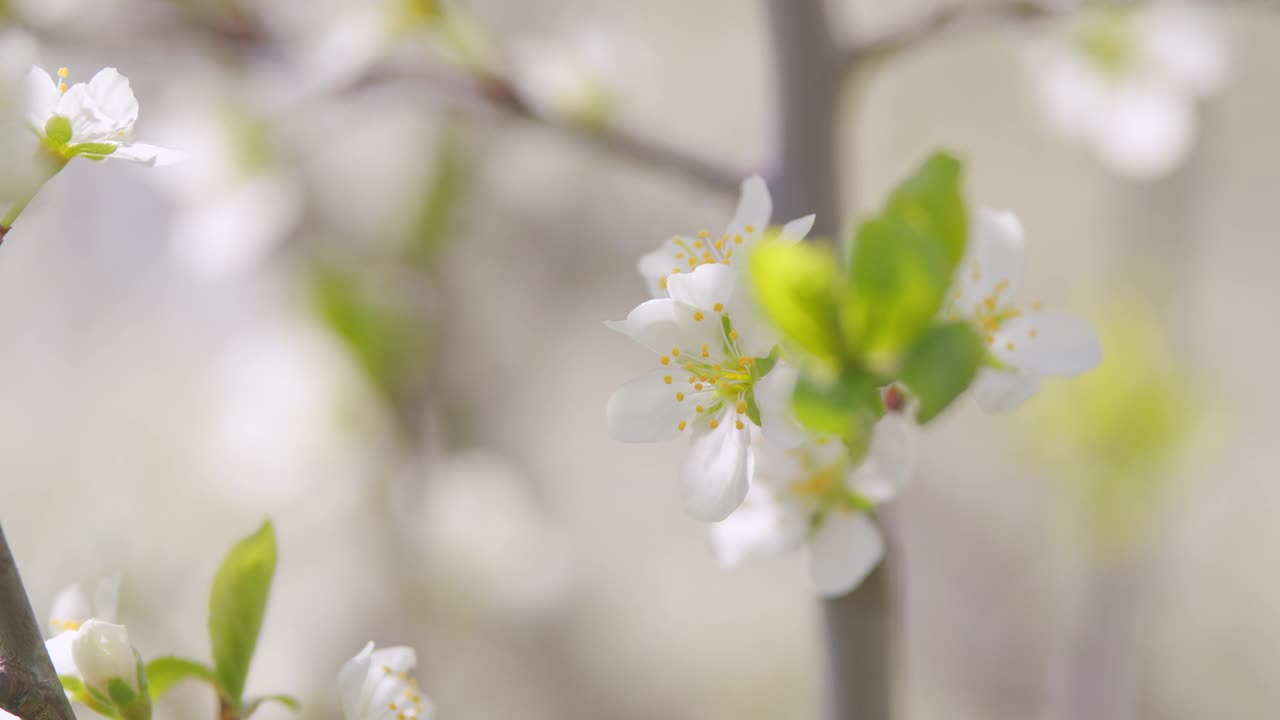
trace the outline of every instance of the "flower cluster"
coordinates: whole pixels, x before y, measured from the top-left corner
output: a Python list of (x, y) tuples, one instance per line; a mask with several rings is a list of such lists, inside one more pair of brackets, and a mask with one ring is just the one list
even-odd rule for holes
[(744, 181), (738, 211), (725, 232), (675, 236), (639, 261), (639, 270), (654, 297), (635, 308), (622, 322), (606, 323), (657, 355), (659, 367), (617, 389), (608, 403), (609, 430), (616, 441), (655, 442), (687, 434), (691, 443), (679, 477), (686, 511), (695, 519), (712, 523), (712, 540), (722, 564), (734, 565), (753, 557), (805, 549), (813, 588), (827, 596), (840, 595), (854, 588), (879, 563), (885, 546), (871, 516), (876, 506), (893, 498), (911, 477), (913, 428), (906, 411), (915, 407), (917, 421), (926, 423), (972, 385), (979, 405), (989, 411), (1010, 409), (1034, 394), (1043, 375), (1077, 375), (1100, 362), (1100, 350), (1092, 328), (1083, 321), (1013, 301), (1022, 270), (1022, 229), (1014, 215), (983, 209), (968, 213), (960, 193), (958, 161), (938, 155), (898, 189), (882, 216), (862, 225), (855, 238), (849, 272), (825, 249), (798, 244), (813, 226), (812, 215), (770, 229), (771, 199), (762, 178)]

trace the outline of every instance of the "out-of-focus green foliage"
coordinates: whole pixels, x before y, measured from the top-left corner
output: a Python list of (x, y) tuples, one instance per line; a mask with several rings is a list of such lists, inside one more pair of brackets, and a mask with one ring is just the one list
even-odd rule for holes
[(210, 596), (208, 626), (216, 676), (224, 696), (236, 710), (240, 709), (245, 684), (260, 632), (276, 564), (276, 547), (274, 531), (270, 522), (266, 522), (258, 531), (238, 543), (228, 554), (213, 581)]
[(884, 412), (879, 389), (900, 382), (919, 400), (918, 420), (931, 421), (970, 385), (986, 353), (980, 338), (968, 324), (944, 323), (938, 317), (966, 249), (968, 222), (959, 160), (941, 152), (932, 156), (893, 192), (882, 213), (861, 223), (849, 247), (847, 268), (826, 247), (769, 242), (753, 251), (747, 270), (757, 301), (767, 318), (778, 328), (802, 373), (793, 401), (797, 419), (813, 431), (840, 435), (857, 455), (865, 447), (872, 423)]
[(442, 132), (436, 144), (435, 160), (432, 171), (425, 184), (423, 201), (412, 224), (405, 248), (406, 261), (415, 267), (426, 270), (434, 266), (455, 216), (455, 211), (466, 183), (468, 167), (468, 156), (464, 151), (457, 131), (450, 126)]
[(1071, 388), (1051, 390), (1037, 403), (1036, 446), (1079, 498), (1088, 523), (1104, 551), (1122, 551), (1141, 539), (1168, 485), (1168, 473), (1181, 448), (1190, 440), (1196, 404), (1192, 381), (1179, 365), (1152, 315), (1143, 305), (1117, 304), (1097, 316), (1104, 318), (1099, 330), (1108, 355), (1100, 367), (1073, 382)]
[(152, 699), (159, 699), (178, 683), (188, 679), (196, 679), (205, 681), (217, 688), (218, 683), (217, 676), (213, 669), (202, 663), (184, 658), (167, 656), (153, 659), (146, 664), (146, 673), (149, 684), (149, 691)]

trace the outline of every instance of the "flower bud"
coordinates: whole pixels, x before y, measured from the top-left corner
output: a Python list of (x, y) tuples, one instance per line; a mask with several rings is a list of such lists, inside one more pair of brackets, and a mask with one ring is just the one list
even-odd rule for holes
[(138, 659), (129, 641), (125, 626), (97, 620), (89, 620), (80, 628), (72, 642), (72, 656), (81, 678), (86, 686), (105, 693), (119, 704), (129, 704), (127, 698), (117, 698), (112, 691), (112, 680), (122, 680), (127, 688), (136, 694), (140, 686), (139, 682)]

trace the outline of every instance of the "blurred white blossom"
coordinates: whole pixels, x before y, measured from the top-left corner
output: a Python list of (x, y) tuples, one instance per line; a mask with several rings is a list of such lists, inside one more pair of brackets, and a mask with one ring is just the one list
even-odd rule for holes
[(51, 606), (49, 624), (52, 634), (56, 636), (64, 632), (77, 630), (86, 622), (92, 619), (114, 622), (116, 618), (121, 577), (117, 574), (100, 580), (95, 587), (92, 599), (79, 583), (68, 586), (56, 596)]
[[(734, 257), (740, 258), (763, 237), (768, 229), (772, 213), (772, 199), (764, 179), (758, 175), (753, 175), (742, 182), (739, 201), (736, 212), (723, 233), (715, 238), (705, 229), (694, 235), (674, 236), (666, 241), (657, 249), (643, 256), (638, 263), (638, 269), (654, 298), (668, 297), (667, 284), (672, 277), (707, 264), (721, 264), (732, 267), (741, 267), (741, 261), (735, 266)], [(804, 239), (813, 225), (814, 215), (810, 215), (787, 222), (782, 228), (780, 237), (785, 241), (794, 242)]]
[(20, 95), (21, 81), (35, 59), (37, 48), (34, 38), (21, 29), (0, 29), (0, 167), (6, 168), (0, 175), (0, 210), (6, 202), (30, 196), (32, 188), (40, 181), (35, 175), (35, 166), (28, 160), (34, 156), (38, 146), (34, 137), (26, 130)]
[(722, 565), (734, 566), (753, 558), (776, 555), (804, 547), (811, 584), (825, 596), (838, 596), (855, 588), (880, 561), (884, 552), (884, 542), (870, 515), (876, 505), (892, 499), (911, 477), (912, 451), (908, 421), (891, 412), (876, 424), (868, 452), (859, 462), (853, 462), (845, 446), (835, 438), (821, 437), (787, 448), (759, 440), (753, 445), (754, 471), (752, 488), (740, 508), (712, 528), (712, 540)]
[(1142, 179), (1163, 176), (1184, 162), (1195, 140), (1197, 101), (1219, 89), (1226, 79), (1228, 62), (1226, 40), (1207, 12), (1190, 2), (1171, 0), (1130, 7), (1107, 6), (1083, 11), (1065, 32), (1033, 51), (1030, 64), (1036, 79), (1036, 88), (1042, 107), (1053, 127), (1070, 140), (1089, 146), (1108, 166), (1122, 175)]
[(510, 78), (521, 98), (541, 116), (553, 119), (560, 119), (590, 126), (606, 125), (614, 116), (620, 84), (618, 74), (617, 39), (602, 27), (579, 25), (556, 37), (527, 36), (512, 41), (509, 48)]
[(973, 218), (967, 257), (961, 264), (955, 287), (946, 312), (952, 318), (967, 317), (976, 323), (986, 342), (993, 363), (981, 369), (973, 387), (978, 404), (988, 412), (1011, 409), (1034, 395), (1039, 388), (1041, 377), (1047, 375), (1074, 376), (1094, 368), (1101, 360), (1101, 345), (1094, 329), (1088, 322), (1061, 313), (1043, 310), (1038, 301), (1024, 307), (1014, 304), (1011, 298), (1018, 289), (1024, 266), (1022, 225), (1012, 213), (979, 208)]
[(338, 676), (338, 686), (345, 720), (430, 720), (434, 715), (434, 708), (430, 700), (422, 695), (416, 680), (411, 674), (418, 661), (414, 649), (402, 646), (376, 649), (373, 642), (369, 642), (358, 654), (344, 665)]
[(139, 662), (124, 626), (92, 618), (75, 630), (64, 632), (45, 644), (57, 675), (79, 678), (87, 686), (108, 695), (109, 681), (118, 678), (123, 680), (136, 692), (139, 688)]

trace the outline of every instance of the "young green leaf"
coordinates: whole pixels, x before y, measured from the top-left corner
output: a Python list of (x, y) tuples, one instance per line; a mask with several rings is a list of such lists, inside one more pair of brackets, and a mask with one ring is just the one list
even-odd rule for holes
[(257, 532), (238, 543), (227, 556), (214, 579), (210, 598), (209, 629), (216, 677), (224, 693), (238, 705), (241, 698), (261, 627), (276, 563), (276, 546), (273, 528), (268, 520)]
[(844, 302), (841, 320), (845, 332), (848, 351), (874, 366), (893, 360), (927, 327), (940, 310), (951, 281), (952, 272), (941, 246), (905, 222), (891, 218), (879, 218), (863, 223), (857, 231), (852, 260), (852, 287)]
[(902, 221), (916, 229), (923, 236), (931, 239), (940, 245), (950, 267), (953, 271), (965, 254), (968, 224), (966, 206), (962, 190), (962, 166), (959, 160), (948, 154), (939, 152), (932, 155), (913, 175), (898, 186), (889, 199), (884, 215)]
[(815, 433), (836, 436), (844, 440), (854, 455), (859, 456), (868, 447), (874, 423), (883, 413), (878, 387), (879, 381), (873, 376), (855, 373), (847, 373), (834, 383), (827, 385), (802, 376), (798, 382), (792, 400), (792, 412), (799, 423)]
[(45, 136), (52, 143), (59, 147), (65, 146), (71, 140), (73, 133), (71, 122), (67, 117), (60, 115), (55, 115), (50, 117), (45, 126)]
[(827, 249), (811, 244), (791, 244), (772, 242), (757, 247), (749, 257), (748, 274), (754, 295), (764, 314), (792, 345), (812, 359), (834, 365), (840, 357), (841, 345), (837, 315), (838, 267), (833, 254)]
[(199, 679), (218, 687), (218, 679), (213, 669), (200, 662), (184, 658), (174, 657), (161, 657), (152, 660), (146, 664), (145, 674), (149, 684), (149, 691), (152, 699), (160, 698), (179, 682), (189, 679)]
[(900, 375), (902, 380), (919, 400), (917, 421), (921, 423), (929, 422), (949, 406), (951, 402), (970, 386), (986, 353), (985, 345), (974, 329), (968, 323), (955, 322), (935, 325), (925, 332), (904, 355)]
[(263, 704), (272, 702), (280, 704), (295, 712), (301, 711), (301, 703), (293, 696), (281, 694), (265, 696), (255, 698), (245, 703), (244, 709), (242, 717), (247, 719), (253, 715)]

